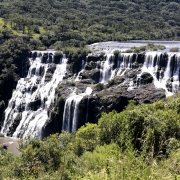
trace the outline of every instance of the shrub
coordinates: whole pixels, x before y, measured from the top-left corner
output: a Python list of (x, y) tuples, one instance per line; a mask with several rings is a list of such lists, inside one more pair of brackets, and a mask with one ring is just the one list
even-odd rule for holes
[(104, 89), (104, 85), (105, 84), (99, 83), (95, 86), (95, 90), (100, 91)]
[(119, 50), (115, 50), (113, 53), (115, 56), (119, 54), (121, 52)]
[(171, 48), (170, 51), (171, 52), (179, 52), (179, 48), (177, 47), (173, 47), (175, 48)]

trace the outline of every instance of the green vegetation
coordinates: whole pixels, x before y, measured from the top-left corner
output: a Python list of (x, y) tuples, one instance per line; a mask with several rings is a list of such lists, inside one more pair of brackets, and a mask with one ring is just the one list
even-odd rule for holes
[(0, 133), (0, 137), (5, 137), (3, 136), (5, 135)]
[[(20, 142), (20, 157), (15, 157), (10, 153), (0, 147), (0, 179), (67, 179), (135, 179), (180, 179), (180, 104), (180, 97), (176, 98), (172, 97), (164, 101), (160, 101), (153, 104), (141, 104), (137, 106), (131, 101), (124, 111), (120, 113), (114, 111), (107, 114), (102, 114), (98, 124), (87, 124), (74, 133), (63, 132), (59, 135), (55, 134), (43, 140), (30, 138), (25, 142)], [(89, 51), (84, 45), (96, 42), (114, 40), (119, 41), (148, 39), (157, 40), (180, 40), (180, 6), (179, 1), (155, 0), (156, 1), (128, 0), (124, 1), (110, 0), (38, 0), (34, 1), (22, 0), (14, 0), (8, 1), (0, 0), (0, 6), (0, 96), (0, 116), (1, 118), (18, 80), (23, 73), (22, 66), (26, 60), (27, 54), (29, 50), (52, 48), (60, 51), (55, 54), (55, 62), (58, 63), (59, 59), (63, 56), (62, 51), (67, 54), (69, 63), (71, 63), (75, 66), (80, 67), (82, 57), (86, 56)], [(149, 44), (145, 47), (133, 47), (129, 52), (138, 52), (148, 50), (155, 50), (162, 49), (165, 47)], [(64, 99), (58, 98), (59, 106), (54, 107), (60, 109), (64, 104)], [(98, 91), (105, 89), (104, 85), (99, 83), (95, 87)], [(51, 116), (58, 119), (60, 115), (53, 111)], [(21, 115), (20, 113), (13, 126), (16, 127)], [(111, 80), (107, 86), (113, 85), (115, 81)], [(120, 52), (115, 50), (114, 55), (117, 56)], [(74, 87), (74, 82), (70, 84)], [(101, 56), (105, 55), (101, 52)], [(79, 68), (68, 67), (74, 69)]]
[(14, 34), (22, 36), (26, 35), (40, 41), (39, 47), (59, 48), (72, 46), (75, 47), (82, 47), (86, 44), (97, 42), (113, 40), (117, 41), (136, 40), (146, 39), (157, 40), (157, 39), (162, 40), (178, 40), (180, 36), (179, 30), (180, 14), (180, 5), (178, 1), (168, 1), (164, 0), (146, 1), (133, 0), (133, 1), (128, 0), (124, 1), (111, 0), (78, 0), (74, 1), (70, 0), (38, 0), (34, 1), (22, 0), (18, 0), (6, 1), (2, 0), (0, 3), (1, 8), (0, 23), (0, 31), (4, 28), (11, 30)]
[(177, 47), (173, 47), (175, 48), (171, 48), (170, 51), (171, 52), (179, 52), (179, 48)]
[(104, 89), (104, 84), (100, 83), (99, 83), (95, 86), (95, 90), (98, 91), (100, 91)]
[(147, 46), (135, 47), (133, 47), (128, 50), (125, 51), (128, 53), (133, 53), (131, 52), (137, 53), (150, 50), (154, 51), (161, 50), (165, 49), (165, 46), (159, 45), (155, 45), (151, 43), (148, 43)]
[(4, 29), (4, 31), (0, 33), (1, 44), (0, 47), (0, 97), (0, 116), (2, 116), (4, 110), (8, 103), (8, 101), (12, 95), (13, 88), (14, 89), (15, 89), (17, 82), (19, 78), (23, 73), (22, 68), (23, 70), (23, 65), (26, 60), (27, 54), (29, 50), (29, 48), (26, 42), (30, 40), (29, 39), (25, 37), (17, 37), (19, 36), (12, 37), (12, 35), (10, 31), (6, 31), (6, 29)]
[(0, 179), (88, 179), (160, 179), (180, 179), (180, 150), (180, 97), (175, 96), (167, 99), (163, 101), (159, 101), (153, 104), (144, 104), (136, 105), (132, 100), (121, 114), (114, 111), (108, 114), (103, 113), (98, 124), (87, 124), (81, 127), (77, 132), (71, 133), (63, 132), (59, 135), (55, 134), (43, 140), (30, 138), (25, 142), (20, 142), (20, 157), (15, 157), (8, 152), (2, 149), (0, 151)]

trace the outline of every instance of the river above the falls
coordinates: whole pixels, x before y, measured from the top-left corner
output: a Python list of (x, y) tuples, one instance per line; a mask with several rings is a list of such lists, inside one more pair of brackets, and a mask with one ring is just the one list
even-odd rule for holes
[(95, 52), (101, 52), (106, 51), (113, 53), (114, 50), (118, 50), (123, 51), (130, 49), (132, 47), (138, 47), (145, 46), (149, 43), (151, 43), (155, 45), (162, 45), (166, 47), (164, 50), (158, 50), (158, 52), (170, 52), (170, 49), (173, 48), (179, 48), (180, 51), (180, 41), (167, 41), (149, 40), (131, 40), (133, 41), (121, 42), (113, 41), (103, 42), (95, 43), (87, 46)]

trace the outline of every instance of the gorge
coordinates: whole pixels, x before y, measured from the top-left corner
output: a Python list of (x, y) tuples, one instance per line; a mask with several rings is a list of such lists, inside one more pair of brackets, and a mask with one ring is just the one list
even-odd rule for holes
[(142, 102), (147, 103), (151, 103), (171, 95), (179, 91), (180, 69), (180, 53), (164, 52), (156, 52), (128, 53), (120, 52), (115, 49), (102, 53), (91, 53), (86, 56), (82, 56), (80, 60), (73, 62), (67, 55), (63, 55), (52, 50), (42, 51), (32, 51), (29, 55), (27, 63), (28, 71), (27, 76), (19, 80), (16, 89), (13, 93), (7, 108), (4, 113), (4, 121), (1, 132), (9, 136), (18, 137), (25, 137), (29, 136), (42, 138), (47, 136), (52, 133), (60, 132), (63, 130), (70, 132), (76, 131), (81, 126), (88, 122), (97, 123), (102, 112), (108, 112), (115, 110), (119, 112), (123, 110), (130, 100), (134, 100), (138, 103)]

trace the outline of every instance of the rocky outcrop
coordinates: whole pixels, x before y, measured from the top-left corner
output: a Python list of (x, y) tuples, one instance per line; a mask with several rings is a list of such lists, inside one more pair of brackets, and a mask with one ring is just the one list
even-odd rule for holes
[(149, 73), (142, 73), (142, 75), (140, 77), (140, 82), (138, 83), (143, 84), (148, 84), (153, 82), (153, 78), (151, 74)]
[[(31, 120), (35, 119), (38, 125), (38, 120), (41, 120), (41, 116), (35, 116), (38, 110), (38, 114), (42, 113), (43, 127), (41, 132), (37, 129), (38, 134), (33, 136), (38, 136), (42, 134), (42, 138), (54, 133), (59, 133), (67, 127), (70, 132), (77, 129), (88, 122), (93, 123), (97, 123), (103, 112), (109, 113), (113, 110), (120, 112), (128, 105), (129, 100), (135, 100), (136, 103), (152, 103), (166, 97), (165, 93), (165, 89), (173, 92), (173, 89), (178, 80), (173, 77), (173, 73), (177, 70), (178, 62), (176, 55), (161, 54), (141, 53), (137, 54), (129, 53), (112, 53), (104, 55), (103, 53), (97, 54), (90, 54), (87, 56), (79, 54), (68, 54), (68, 58), (67, 60), (61, 52), (57, 53), (53, 52), (35, 52), (31, 53), (30, 63), (37, 63), (31, 67), (27, 77), (22, 81), (25, 85), (35, 78), (37, 79), (27, 86), (23, 86), (22, 92), (22, 98), (25, 94), (37, 92), (34, 99), (25, 104), (25, 102), (16, 105), (16, 109), (19, 113), (9, 129), (8, 135), (12, 135), (20, 122), (22, 114), (26, 107), (35, 114)], [(155, 80), (159, 82), (163, 80), (163, 85), (167, 87), (159, 88), (155, 87), (154, 82)], [(42, 93), (45, 93), (47, 88), (48, 88), (47, 94), (41, 98)], [(12, 103), (12, 110), (16, 104)], [(41, 87), (43, 87), (43, 91), (39, 91)], [(88, 88), (91, 90), (85, 93)], [(169, 64), (168, 71), (166, 65)], [(14, 133), (18, 136), (19, 132)], [(23, 125), (22, 127), (23, 131), (25, 131)], [(53, 94), (56, 87), (55, 95)], [(66, 119), (68, 123), (65, 124)], [(75, 123), (76, 125), (72, 128)], [(17, 92), (20, 88), (16, 90)]]
[[(67, 99), (76, 87), (77, 94), (84, 92), (87, 86), (91, 87), (93, 89), (93, 93), (88, 96), (84, 96), (79, 105), (79, 114), (78, 128), (88, 122), (93, 123), (97, 123), (99, 118), (101, 117), (102, 112), (111, 112), (112, 110), (121, 111), (128, 105), (129, 100), (135, 100), (137, 104), (140, 103), (152, 103), (165, 97), (165, 93), (164, 89), (158, 89), (154, 87), (152, 74), (146, 73), (142, 73), (138, 80), (137, 76), (141, 71), (142, 64), (137, 65), (137, 68), (131, 69), (126, 69), (123, 75), (116, 76), (105, 84), (99, 83), (100, 75), (100, 69), (95, 67), (99, 66), (98, 65), (99, 59), (96, 63), (97, 57), (91, 57), (92, 61), (90, 61), (86, 64), (85, 69), (80, 75), (82, 79), (76, 83), (73, 79), (67, 78), (65, 82), (60, 84), (56, 90), (57, 99), (55, 105), (55, 107), (49, 110), (49, 116), (50, 118), (44, 129), (44, 137), (52, 133), (61, 132), (62, 128), (64, 107), (66, 99)], [(133, 82), (133, 88), (130, 87), (130, 82)], [(139, 64), (140, 62), (140, 57), (144, 57), (144, 55), (139, 55)]]
[(82, 80), (86, 80), (86, 81), (82, 81), (82, 82), (86, 82), (87, 80), (90, 81), (92, 82), (90, 83), (94, 83), (94, 84), (99, 82), (100, 76), (100, 70), (98, 69), (94, 69), (90, 70), (84, 70), (80, 75), (82, 78)]

